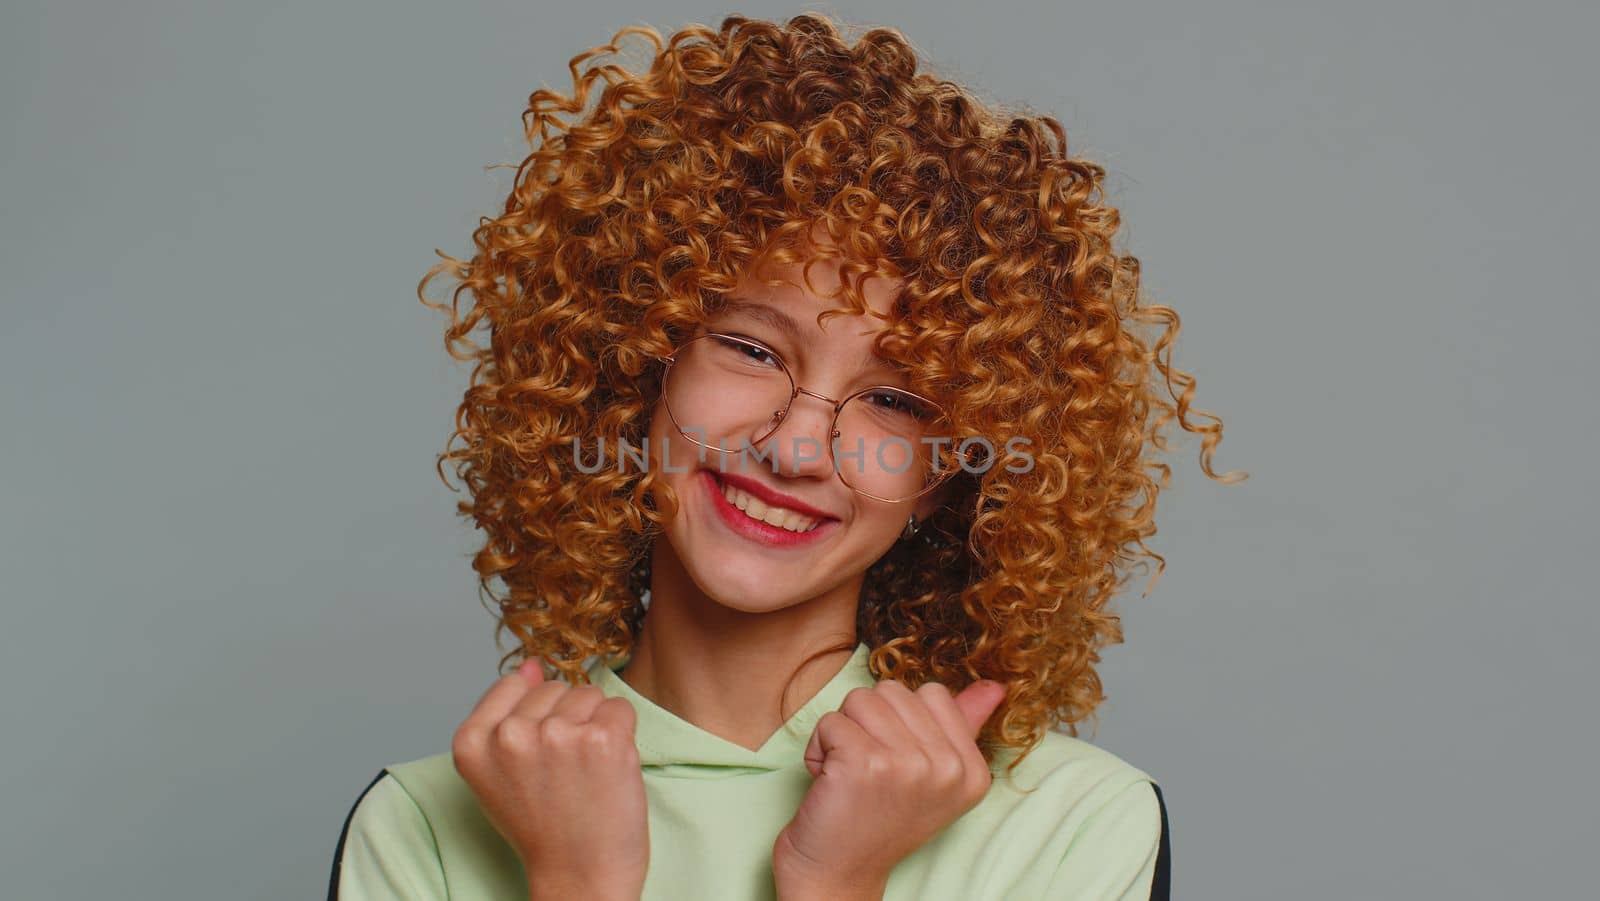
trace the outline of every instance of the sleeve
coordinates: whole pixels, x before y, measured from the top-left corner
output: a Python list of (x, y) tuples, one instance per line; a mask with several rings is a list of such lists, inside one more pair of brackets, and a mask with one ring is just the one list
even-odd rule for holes
[(1159, 785), (1142, 780), (1118, 793), (1086, 821), (1069, 846), (1048, 886), (1046, 898), (1089, 898), (1107, 901), (1168, 901), (1170, 890), (1170, 849), (1166, 809)]
[(367, 785), (347, 816), (335, 851), (328, 893), (328, 901), (447, 901), (443, 870), (432, 828), (413, 798), (387, 770), (382, 771)]

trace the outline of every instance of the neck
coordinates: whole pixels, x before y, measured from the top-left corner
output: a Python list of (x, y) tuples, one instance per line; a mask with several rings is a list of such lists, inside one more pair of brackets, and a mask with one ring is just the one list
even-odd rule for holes
[[(799, 708), (840, 671), (856, 644), (855, 621), (861, 583), (846, 584), (819, 597), (763, 613), (738, 610), (707, 597), (688, 575), (664, 537), (652, 549), (651, 601), (632, 653), (619, 677), (644, 697), (695, 726), (751, 750), (759, 750), (783, 724), (783, 718)], [(822, 650), (848, 644), (849, 649), (806, 658)]]

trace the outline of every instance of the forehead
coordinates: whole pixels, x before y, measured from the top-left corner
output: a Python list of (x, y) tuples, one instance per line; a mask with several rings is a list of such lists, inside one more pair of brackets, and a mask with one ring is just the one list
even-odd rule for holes
[(785, 319), (818, 328), (817, 315), (827, 309), (841, 309), (845, 312), (827, 317), (819, 326), (831, 333), (839, 326), (849, 325), (848, 329), (837, 329), (853, 336), (861, 333), (876, 334), (885, 325), (903, 285), (899, 279), (875, 277), (862, 280), (860, 289), (867, 308), (877, 315), (866, 316), (847, 309), (848, 302), (840, 288), (839, 260), (829, 259), (810, 263), (808, 270), (804, 262), (785, 264), (765, 263), (753, 273), (745, 273), (714, 307), (713, 312), (727, 311), (761, 319), (778, 328), (785, 328)]
[[(858, 368), (896, 375), (902, 367), (878, 354), (874, 340), (888, 326), (885, 320), (847, 310), (818, 322), (817, 316), (825, 310), (845, 308), (846, 298), (823, 296), (838, 286), (837, 267), (830, 262), (811, 266), (811, 287), (806, 287), (800, 275), (800, 266), (767, 268), (757, 279), (741, 278), (733, 290), (721, 296), (712, 309), (712, 318), (721, 323), (757, 322), (800, 347), (821, 342), (841, 349)], [(868, 307), (880, 315), (889, 315), (900, 284), (886, 279), (866, 279), (861, 288)], [(769, 285), (761, 279), (773, 277), (774, 271), (793, 284)]]
[(817, 323), (805, 324), (778, 306), (735, 297), (726, 297), (719, 313), (713, 315), (713, 319), (724, 319), (731, 322), (742, 318), (763, 323), (801, 346), (819, 340), (834, 341), (837, 334), (841, 343), (847, 341), (856, 346), (855, 359), (861, 368), (897, 372), (900, 368), (877, 354), (872, 340), (882, 328), (881, 324), (867, 326), (865, 317), (855, 314), (848, 314), (829, 320), (821, 327), (826, 334), (819, 333)]

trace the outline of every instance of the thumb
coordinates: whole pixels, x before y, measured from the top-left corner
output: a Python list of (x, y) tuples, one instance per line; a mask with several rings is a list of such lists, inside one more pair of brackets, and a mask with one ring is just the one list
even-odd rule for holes
[(530, 687), (539, 685), (546, 681), (541, 663), (538, 658), (529, 658), (519, 665), (516, 671), (528, 681)]
[(1007, 695), (1006, 685), (998, 682), (986, 679), (973, 683), (953, 698), (965, 717), (969, 727), (971, 735), (975, 738), (994, 711)]
[(808, 743), (804, 756), (805, 765), (808, 771), (814, 779), (820, 777), (822, 773), (822, 765), (825, 757), (821, 744), (819, 733), (814, 729)]

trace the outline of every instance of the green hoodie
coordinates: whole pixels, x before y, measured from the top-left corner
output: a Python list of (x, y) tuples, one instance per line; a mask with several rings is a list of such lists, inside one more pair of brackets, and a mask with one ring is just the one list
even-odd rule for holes
[[(1008, 779), (1003, 768), (1018, 752), (1001, 752), (994, 764), (995, 779), (985, 799), (898, 864), (890, 876), (884, 900), (1166, 899), (1169, 859), (1165, 810), (1159, 789), (1145, 773), (1087, 742), (1052, 731)], [(865, 644), (859, 644), (846, 664), (758, 750), (753, 751), (703, 730), (641, 696), (618, 675), (626, 660), (609, 669), (596, 659), (586, 670), (605, 696), (628, 698), (637, 712), (636, 739), (647, 797), (650, 859), (641, 901), (758, 901), (776, 898), (771, 868), (772, 844), (793, 815), (811, 782), (803, 754), (821, 715), (839, 708), (849, 690), (875, 685)], [(328, 898), (341, 901), (509, 901), (526, 899), (529, 885), (519, 859), (491, 825), (447, 752), (384, 768), (359, 796), (346, 820), (335, 854)]]

